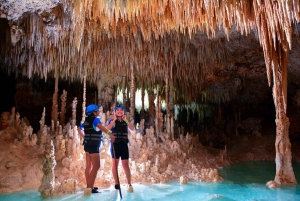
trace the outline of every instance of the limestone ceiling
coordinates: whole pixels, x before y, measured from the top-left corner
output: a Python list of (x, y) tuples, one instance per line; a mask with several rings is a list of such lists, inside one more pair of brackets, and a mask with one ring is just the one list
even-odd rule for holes
[[(278, 47), (277, 42), (286, 51), (292, 48), (293, 33), (297, 32), (294, 25), (300, 22), (300, 4), (298, 0), (285, 0), (281, 1), (267, 0), (139, 0), (38, 0), (17, 1), (13, 0), (0, 0), (1, 35), (6, 35), (1, 39), (0, 52), (0, 64), (8, 73), (13, 72), (20, 73), (30, 78), (35, 74), (46, 79), (50, 76), (58, 76), (72, 81), (86, 76), (87, 80), (95, 83), (100, 80), (111, 85), (119, 85), (123, 77), (130, 80), (130, 71), (134, 71), (137, 87), (153, 87), (157, 85), (164, 86), (167, 79), (172, 81), (175, 88), (177, 101), (189, 102), (207, 95), (210, 88), (220, 88), (213, 81), (217, 79), (226, 86), (236, 92), (242, 81), (238, 78), (233, 78), (228, 85), (228, 77), (237, 72), (235, 55), (230, 54), (232, 48), (228, 45), (233, 39), (247, 37), (254, 38), (264, 56), (269, 81), (271, 85), (271, 70), (272, 56)], [(216, 95), (215, 99), (222, 99), (226, 100), (230, 93), (221, 96)], [(216, 71), (224, 74), (216, 78)]]

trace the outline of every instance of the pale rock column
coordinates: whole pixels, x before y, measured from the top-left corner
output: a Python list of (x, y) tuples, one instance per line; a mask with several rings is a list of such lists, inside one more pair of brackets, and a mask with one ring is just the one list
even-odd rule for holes
[(49, 144), (47, 143), (45, 148), (44, 157), (43, 155), (42, 162), (43, 168), (42, 170), (44, 175), (43, 176), (42, 180), (41, 185), (38, 190), (41, 194), (42, 198), (48, 198), (53, 197), (54, 188), (55, 184), (55, 180), (54, 169), (56, 165), (56, 162), (54, 152), (54, 147), (52, 139)]

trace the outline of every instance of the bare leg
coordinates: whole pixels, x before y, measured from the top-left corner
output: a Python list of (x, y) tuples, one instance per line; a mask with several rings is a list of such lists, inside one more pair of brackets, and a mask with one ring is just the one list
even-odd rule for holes
[(129, 163), (128, 160), (122, 160), (122, 164), (124, 172), (125, 172), (126, 178), (128, 184), (131, 184), (131, 172), (129, 167)]
[(96, 177), (98, 170), (100, 167), (100, 157), (99, 153), (92, 153), (94, 154), (89, 154), (91, 163), (92, 164), (92, 168), (89, 175), (88, 180), (87, 187), (89, 188), (93, 188)]
[(86, 154), (86, 166), (85, 173), (86, 183), (88, 186), (90, 171), (91, 173), (92, 166), (90, 158), (90, 155), (87, 151)]
[(117, 177), (117, 172), (116, 168), (117, 168), (119, 163), (119, 159), (116, 159), (116, 162), (114, 158), (112, 158), (112, 172), (115, 183), (116, 184), (118, 184), (119, 183)]

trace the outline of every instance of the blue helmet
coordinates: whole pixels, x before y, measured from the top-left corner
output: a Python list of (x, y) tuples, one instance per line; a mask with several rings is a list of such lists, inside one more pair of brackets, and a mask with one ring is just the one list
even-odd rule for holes
[(86, 109), (86, 115), (89, 115), (93, 112), (95, 112), (99, 110), (99, 109), (98, 105), (94, 104), (91, 104), (87, 106)]
[(114, 107), (114, 111), (115, 111), (120, 108), (123, 110), (124, 113), (124, 109), (122, 105), (117, 105)]

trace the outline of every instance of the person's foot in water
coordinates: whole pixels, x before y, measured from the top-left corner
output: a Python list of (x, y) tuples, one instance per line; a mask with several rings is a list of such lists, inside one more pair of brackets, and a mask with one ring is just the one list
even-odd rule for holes
[(131, 184), (129, 184), (127, 190), (127, 192), (133, 192), (133, 189)]
[(97, 189), (93, 188), (92, 191), (92, 193), (99, 193), (99, 191)]

